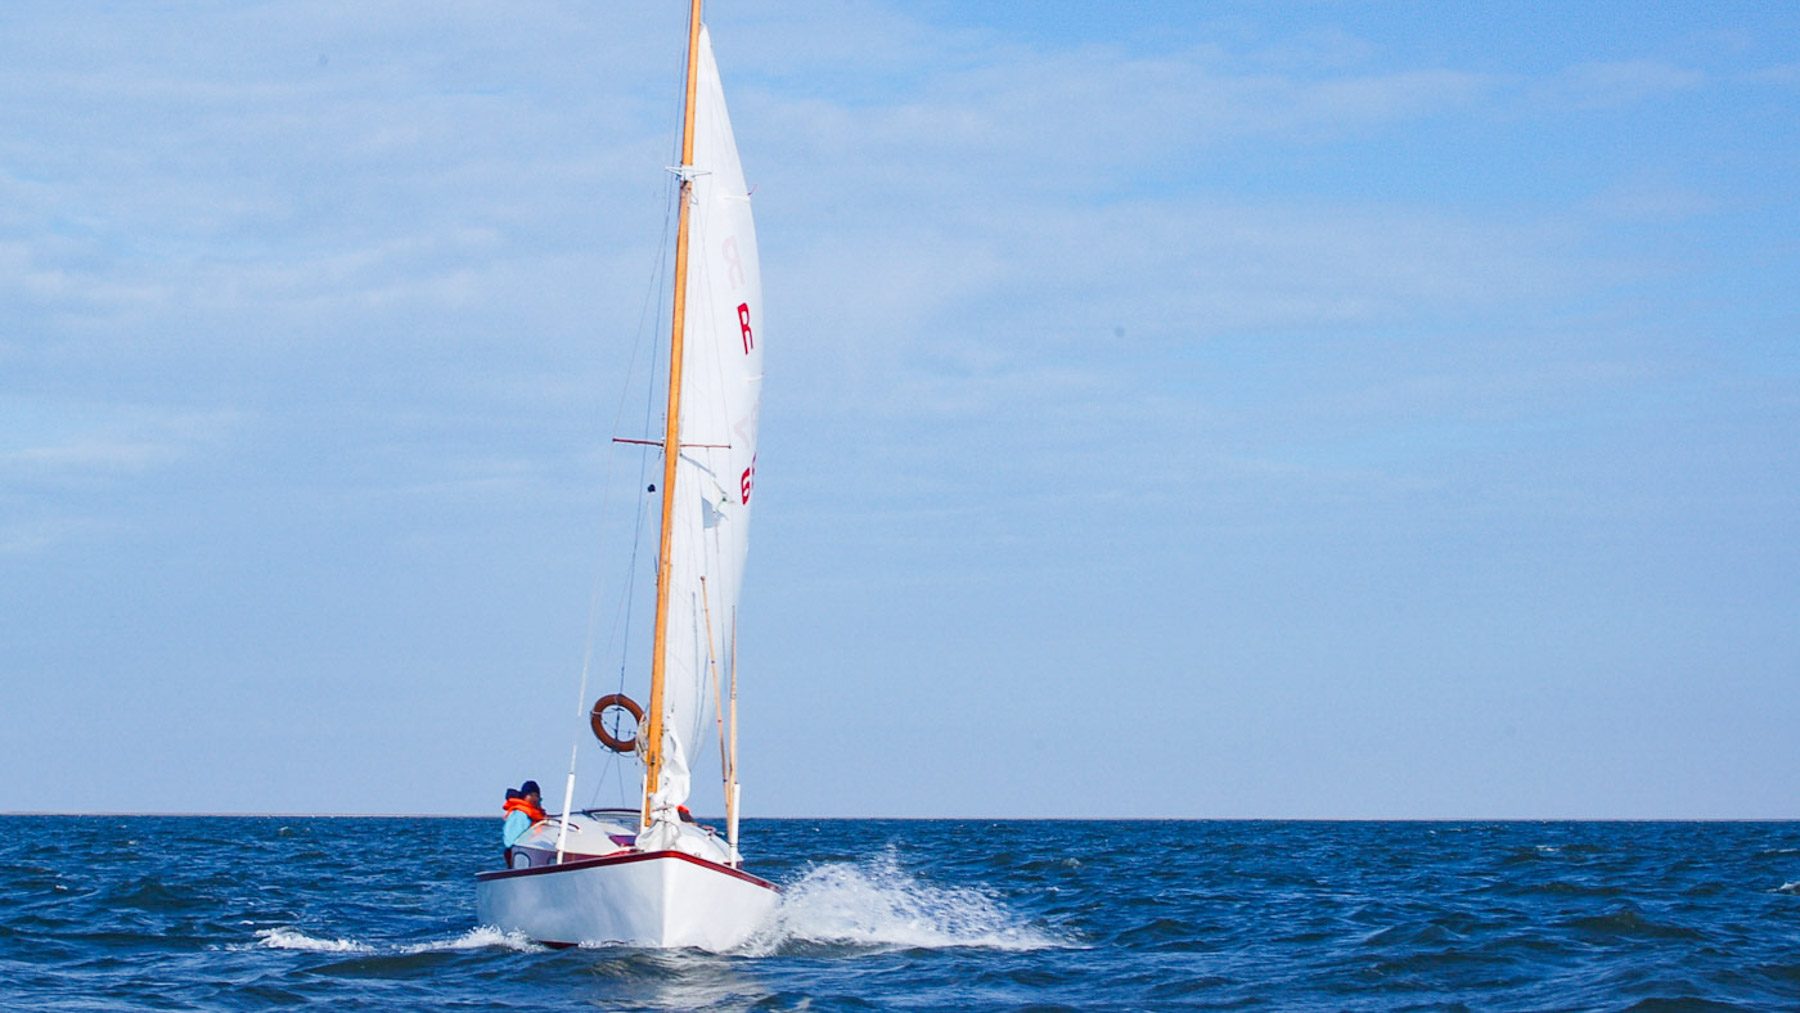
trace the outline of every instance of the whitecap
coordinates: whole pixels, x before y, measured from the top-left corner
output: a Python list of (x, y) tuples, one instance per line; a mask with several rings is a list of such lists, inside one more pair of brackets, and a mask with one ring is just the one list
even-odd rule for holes
[(288, 927), (269, 928), (256, 932), (260, 945), (268, 948), (320, 952), (351, 952), (360, 953), (373, 952), (373, 947), (352, 940), (342, 939), (325, 939), (314, 937)]
[(543, 950), (547, 948), (534, 942), (519, 932), (507, 932), (488, 925), (482, 925), (451, 939), (413, 944), (399, 948), (398, 952), (407, 953), (447, 952), (491, 948), (509, 949), (522, 952)]
[(1784, 882), (1775, 892), (1787, 894), (1791, 894), (1800, 895), (1800, 882)]
[(424, 941), (419, 943), (374, 945), (350, 939), (318, 938), (289, 927), (280, 927), (257, 931), (258, 945), (268, 948), (330, 953), (398, 954), (403, 955), (438, 952), (447, 952), (495, 948), (519, 951), (535, 951), (545, 948), (516, 932), (504, 932), (494, 927), (483, 925), (448, 939)]
[(780, 904), (767, 924), (739, 951), (746, 955), (765, 956), (793, 943), (841, 944), (876, 949), (969, 947), (1021, 951), (1077, 945), (1046, 932), (1006, 908), (992, 892), (981, 888), (939, 886), (924, 882), (902, 869), (892, 849), (863, 863), (830, 863), (811, 868), (800, 880), (784, 888)]

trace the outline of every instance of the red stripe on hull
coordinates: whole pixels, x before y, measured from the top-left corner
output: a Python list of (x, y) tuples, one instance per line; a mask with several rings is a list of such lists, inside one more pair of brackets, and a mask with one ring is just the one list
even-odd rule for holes
[(518, 877), (552, 874), (606, 866), (664, 859), (675, 859), (684, 861), (778, 892), (779, 888), (770, 882), (744, 872), (679, 851), (666, 850), (657, 852), (635, 852), (618, 855), (567, 861), (561, 864), (518, 869), (481, 872), (476, 874), (477, 881), (488, 881)]

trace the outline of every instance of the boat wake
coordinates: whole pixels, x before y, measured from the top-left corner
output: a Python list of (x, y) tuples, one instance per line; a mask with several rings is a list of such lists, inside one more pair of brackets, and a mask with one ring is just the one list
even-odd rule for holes
[(404, 955), (494, 948), (521, 951), (535, 951), (547, 949), (517, 933), (506, 933), (490, 926), (479, 926), (458, 936), (448, 939), (405, 944), (374, 945), (350, 939), (317, 938), (293, 928), (281, 927), (261, 930), (256, 933), (257, 945), (264, 948), (324, 953)]
[(770, 922), (738, 951), (741, 955), (760, 956), (846, 947), (876, 951), (900, 949), (964, 947), (1024, 951), (1080, 945), (1031, 924), (1027, 919), (1007, 909), (995, 895), (981, 888), (935, 886), (921, 881), (902, 868), (892, 850), (862, 863), (832, 863), (814, 867), (795, 883), (784, 887), (782, 899)]

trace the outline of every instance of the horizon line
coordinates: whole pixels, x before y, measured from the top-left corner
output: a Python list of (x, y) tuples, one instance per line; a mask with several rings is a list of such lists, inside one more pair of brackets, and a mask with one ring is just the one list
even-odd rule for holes
[[(1330, 823), (1531, 823), (1554, 822), (1606, 823), (1758, 823), (1800, 822), (1800, 816), (1277, 816), (882, 816), (815, 816), (767, 815), (750, 817), (745, 820), (866, 820), (928, 822), (1311, 822)], [(117, 810), (113, 811), (0, 810), (0, 817), (82, 817), (105, 818), (132, 817), (207, 818), (376, 819), (499, 819), (497, 815), (474, 813), (362, 813), (348, 812)], [(722, 815), (696, 814), (702, 818), (723, 819)]]

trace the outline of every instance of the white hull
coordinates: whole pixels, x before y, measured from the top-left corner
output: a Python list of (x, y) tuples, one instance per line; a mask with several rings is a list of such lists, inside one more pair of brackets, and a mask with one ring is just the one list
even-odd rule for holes
[(717, 951), (731, 949), (748, 939), (775, 909), (778, 894), (772, 884), (728, 867), (680, 852), (664, 851), (570, 861), (563, 864), (478, 874), (476, 889), (479, 921), (551, 945), (618, 944), (651, 947), (694, 947)]

